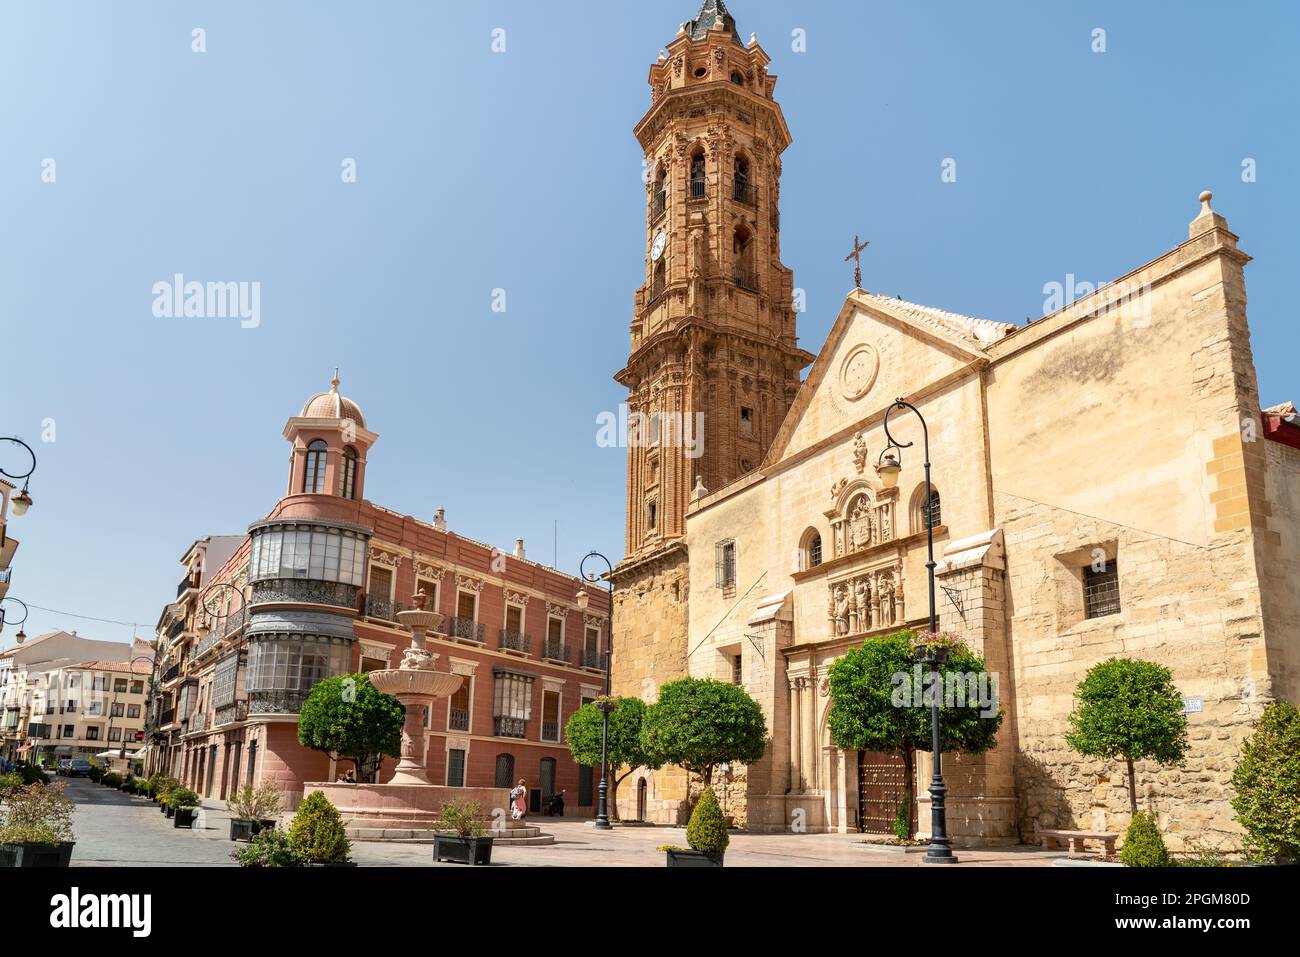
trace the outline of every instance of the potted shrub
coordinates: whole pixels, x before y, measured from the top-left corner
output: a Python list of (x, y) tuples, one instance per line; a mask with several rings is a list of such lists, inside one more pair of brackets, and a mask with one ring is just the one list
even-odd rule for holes
[(293, 867), (302, 866), (302, 862), (288, 834), (279, 828), (272, 827), (256, 833), (247, 845), (230, 853), (230, 857), (242, 867)]
[(155, 787), (155, 798), (158, 802), (162, 813), (167, 814), (168, 808), (166, 798), (171, 789), (179, 786), (179, 782), (175, 778), (165, 775), (160, 775)]
[(68, 867), (73, 847), (72, 816), (76, 806), (64, 793), (66, 785), (61, 782), (57, 784), (31, 784), (23, 787), (9, 799), (4, 817), (0, 822), (0, 867)]
[(261, 831), (275, 827), (275, 817), (281, 809), (281, 798), (279, 790), (272, 784), (266, 782), (257, 788), (246, 786), (240, 790), (225, 805), (232, 816), (230, 822), (230, 840), (235, 841), (248, 841)]
[(667, 867), (722, 867), (725, 852), (729, 839), (724, 819), (716, 797), (711, 787), (706, 787), (692, 812), (687, 829), (687, 841), (691, 850), (665, 845)]
[(489, 835), (481, 803), (462, 799), (456, 799), (441, 805), (435, 825), (434, 848), (433, 857), (435, 862), (445, 860), (473, 865), (490, 865), (493, 837)]
[(121, 778), (116, 772), (106, 772), (102, 779), (104, 786), (111, 788), (119, 788), (121, 784)]
[(195, 813), (201, 802), (198, 794), (189, 788), (177, 787), (169, 790), (167, 802), (174, 828), (193, 828)]
[(300, 805), (293, 818), (288, 831), (291, 844), (305, 866), (317, 866), (332, 867), (355, 866), (350, 860), (350, 845), (342, 819), (334, 805), (319, 790), (309, 795)]

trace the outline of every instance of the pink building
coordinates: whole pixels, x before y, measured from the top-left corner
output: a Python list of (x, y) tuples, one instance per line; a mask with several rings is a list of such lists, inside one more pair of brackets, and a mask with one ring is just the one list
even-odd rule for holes
[[(153, 704), (151, 770), (165, 769), (209, 798), (225, 798), (238, 786), (275, 781), (294, 805), (306, 782), (333, 780), (352, 767), (297, 743), (297, 711), (316, 682), (337, 674), (397, 667), (410, 636), (396, 625), (395, 614), (420, 589), (446, 617), (440, 634), (429, 638), (437, 669), (463, 675), (461, 691), (431, 708), (426, 764), (431, 782), (456, 787), (507, 787), (525, 777), (535, 811), (557, 791), (565, 790), (566, 814), (593, 815), (598, 771), (574, 764), (563, 741), (564, 724), (576, 708), (602, 694), (608, 601), (603, 585), (588, 586), (591, 602), (585, 614), (576, 603), (581, 580), (525, 559), (521, 539), (509, 553), (448, 531), (441, 515), (426, 523), (367, 501), (363, 496), (370, 453), (377, 439), (356, 403), (339, 394), (337, 377), (330, 391), (312, 397), (283, 429), (291, 447), (286, 495), (239, 540), (222, 535), (198, 542), (182, 557), (186, 576), (159, 624), (159, 675)], [(386, 760), (378, 780), (387, 781), (395, 761)]]

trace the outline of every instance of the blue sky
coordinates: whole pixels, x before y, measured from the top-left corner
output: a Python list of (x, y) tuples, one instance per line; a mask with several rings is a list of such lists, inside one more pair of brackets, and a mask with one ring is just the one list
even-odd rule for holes
[[(644, 217), (640, 151), (629, 130), (648, 106), (647, 69), (697, 0), (513, 2), (0, 3), (0, 434), (19, 434), (38, 447), (32, 511), (9, 526), (20, 541), (11, 595), (52, 609), (139, 623), (146, 637), (180, 575), (179, 556), (196, 536), (240, 532), (284, 494), (287, 449), (280, 428), (340, 365), (344, 387), (382, 438), (371, 454), (367, 497), (422, 519), (445, 505), (451, 529), (505, 548), (524, 535), (531, 558), (551, 562), (553, 522), (558, 521), (558, 566), (569, 571), (590, 547), (619, 559), (623, 548), (623, 451), (596, 447), (596, 416), (623, 399), (611, 376), (626, 360), (632, 293), (643, 277)], [(794, 142), (783, 158), (783, 254), (809, 304), (799, 320), (803, 346), (818, 350), (852, 279), (843, 259), (855, 231), (872, 242), (862, 266), (868, 289), (1010, 323), (1042, 315), (1046, 282), (1113, 280), (1182, 241), (1205, 188), (1255, 261), (1247, 269), (1249, 313), (1263, 402), (1296, 397), (1286, 263), (1296, 260), (1300, 194), (1294, 175), (1300, 72), (1291, 49), (1300, 21), (1293, 4), (1149, 3), (1003, 4), (734, 1), (741, 37), (755, 32), (769, 54)], [(261, 283), (261, 322), (155, 318), (151, 286), (178, 273), (191, 279)], [(127, 640), (132, 629), (32, 609), (28, 634), (63, 626), (97, 638)], [(357, 182), (341, 182), (343, 159), (356, 159)], [(941, 182), (943, 159), (956, 160), (957, 182)], [(206, 53), (191, 51), (193, 28), (206, 30)], [(505, 29), (506, 52), (491, 51), (493, 29)], [(506, 312), (491, 311), (495, 288), (506, 290)], [(1093, 29), (1105, 29), (1106, 52), (1093, 53)], [(792, 51), (793, 30), (805, 31), (807, 52)], [(44, 160), (54, 159), (55, 183), (41, 182)], [(1242, 182), (1245, 159), (1255, 160), (1256, 181)], [(44, 420), (54, 420), (54, 442), (41, 441)]]

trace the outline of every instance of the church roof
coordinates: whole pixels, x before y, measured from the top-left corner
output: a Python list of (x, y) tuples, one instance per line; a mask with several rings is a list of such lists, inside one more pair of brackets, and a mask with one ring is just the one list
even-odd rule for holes
[(685, 29), (691, 40), (701, 40), (706, 38), (709, 32), (717, 21), (721, 20), (724, 29), (731, 33), (733, 39), (737, 44), (741, 42), (736, 32), (736, 23), (734, 18), (727, 9), (723, 0), (703, 0), (701, 7), (695, 18), (685, 23)]
[(300, 418), (350, 419), (360, 428), (365, 429), (365, 420), (361, 409), (354, 401), (341, 395), (338, 390), (339, 382), (337, 369), (329, 392), (319, 393), (308, 399), (300, 414)]
[(903, 312), (909, 317), (923, 324), (970, 342), (980, 348), (996, 341), (1018, 327), (1011, 324), (962, 315), (935, 307), (918, 304), (900, 298), (870, 293), (863, 290), (857, 293), (860, 299), (876, 303), (888, 309)]

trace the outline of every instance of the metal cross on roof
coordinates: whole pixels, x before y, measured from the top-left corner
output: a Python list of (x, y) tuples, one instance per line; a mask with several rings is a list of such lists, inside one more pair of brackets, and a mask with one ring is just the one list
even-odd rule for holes
[(845, 262), (853, 260), (855, 264), (854, 276), (855, 288), (861, 288), (860, 253), (868, 247), (870, 242), (859, 242), (859, 237), (855, 234), (853, 242), (854, 247), (852, 252), (845, 258)]

